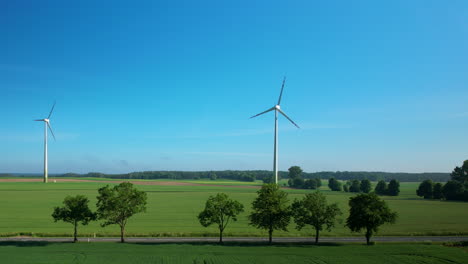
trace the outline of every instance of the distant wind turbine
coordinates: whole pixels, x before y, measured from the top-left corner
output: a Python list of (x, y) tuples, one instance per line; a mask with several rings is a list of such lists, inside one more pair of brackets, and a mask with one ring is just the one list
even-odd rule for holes
[(278, 102), (276, 105), (269, 109), (265, 111), (251, 117), (249, 118), (253, 118), (274, 110), (275, 112), (275, 120), (274, 141), (274, 157), (273, 168), (275, 180), (275, 183), (278, 184), (278, 130), (278, 112), (282, 114), (285, 117), (294, 125), (298, 128), (300, 128), (296, 123), (283, 112), (280, 108), (280, 104), (285, 83), (286, 77), (284, 77)]
[(49, 114), (47, 118), (43, 119), (37, 119), (33, 121), (43, 121), (44, 123), (44, 180), (43, 178), (44, 183), (47, 183), (48, 181), (48, 161), (47, 142), (47, 127), (48, 127), (55, 141), (55, 137), (50, 125), (50, 117), (53, 111), (55, 106), (55, 101), (54, 103)]

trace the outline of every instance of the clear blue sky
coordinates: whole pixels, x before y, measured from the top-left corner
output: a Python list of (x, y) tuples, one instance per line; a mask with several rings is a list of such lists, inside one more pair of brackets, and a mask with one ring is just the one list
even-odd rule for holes
[(3, 120), (0, 124), (0, 172), (41, 172), (43, 159), (43, 124), (31, 120), (46, 117), (55, 99), (57, 103), (51, 122), (58, 141), (49, 141), (49, 169), (51, 173), (96, 171), (114, 173), (148, 170), (179, 170), (272, 169), (274, 113), (252, 119), (248, 118), (274, 105), (278, 97), (283, 76), (288, 75), (281, 108), (303, 128), (298, 130), (284, 118), (279, 119), (279, 169), (284, 170), (295, 164), (310, 172), (328, 170), (354, 170), (404, 172), (448, 172), (468, 157), (468, 1), (405, 1), (129, 1), (125, 4), (115, 1), (0, 1), (0, 107)]

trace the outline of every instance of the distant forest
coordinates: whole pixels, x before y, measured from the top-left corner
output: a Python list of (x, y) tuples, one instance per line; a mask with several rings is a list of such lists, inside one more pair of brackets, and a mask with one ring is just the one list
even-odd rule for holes
[[(272, 177), (272, 171), (262, 170), (237, 171), (231, 170), (226, 170), (224, 171), (153, 171), (135, 172), (123, 174), (105, 174), (96, 172), (92, 172), (85, 174), (68, 173), (64, 174), (51, 174), (48, 176), (59, 177), (88, 177), (101, 178), (124, 179), (170, 179), (174, 180), (183, 179), (224, 179), (245, 181), (262, 180)], [(319, 178), (324, 179), (334, 178), (340, 180), (367, 179), (373, 181), (383, 180), (388, 181), (395, 179), (401, 182), (420, 182), (424, 180), (429, 179), (435, 182), (447, 182), (450, 178), (450, 173), (400, 173), (378, 172), (362, 172), (339, 171), (335, 172), (321, 172), (309, 173), (303, 172), (301, 176), (305, 179)], [(39, 176), (39, 174), (0, 174), (0, 177), (24, 177)], [(283, 179), (288, 179), (288, 172), (284, 171), (279, 171), (279, 177)]]

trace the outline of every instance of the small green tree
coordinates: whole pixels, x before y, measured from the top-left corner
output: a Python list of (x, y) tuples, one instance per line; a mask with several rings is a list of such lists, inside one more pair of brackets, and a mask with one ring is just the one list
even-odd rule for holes
[(258, 197), (253, 201), (251, 214), (249, 215), (250, 225), (254, 226), (257, 228), (268, 230), (270, 244), (272, 241), (272, 235), (274, 230), (282, 230), (287, 231), (287, 227), (290, 222), (290, 208), (288, 205), (287, 193), (280, 190), (278, 184), (264, 184), (261, 189), (257, 191)]
[(444, 185), (442, 190), (443, 192), (443, 196), (448, 200), (463, 200), (463, 192), (464, 188), (462, 183), (452, 180), (450, 181), (449, 181)]
[(337, 203), (327, 204), (326, 197), (321, 193), (317, 191), (317, 192), (306, 194), (302, 200), (295, 200), (292, 205), (291, 209), (294, 220), (297, 226), (296, 229), (300, 230), (306, 225), (311, 225), (315, 230), (315, 243), (318, 243), (319, 236), (319, 232), (325, 229), (331, 232), (331, 228), (334, 227), (336, 215), (341, 215), (341, 211), (338, 207)]
[(440, 199), (444, 198), (443, 191), (443, 185), (440, 183), (435, 183), (433, 189), (433, 198), (436, 199)]
[(346, 221), (346, 226), (348, 226), (352, 232), (359, 232), (363, 229), (366, 231), (365, 235), (368, 246), (370, 243), (370, 239), (375, 232), (377, 232), (380, 226), (386, 223), (395, 223), (397, 217), (397, 213), (389, 209), (385, 201), (380, 199), (375, 193), (371, 193), (367, 194), (359, 194), (349, 199), (350, 214)]
[(288, 170), (289, 172), (288, 177), (291, 179), (300, 178), (303, 171), (301, 168), (302, 167), (296, 166), (291, 166)]
[(207, 227), (213, 224), (218, 224), (219, 233), (219, 242), (222, 243), (223, 241), (223, 232), (226, 227), (232, 218), (232, 221), (237, 221), (237, 215), (244, 211), (244, 206), (239, 202), (235, 200), (230, 199), (225, 193), (219, 193), (215, 196), (210, 196), (206, 202), (205, 208), (198, 216), (199, 221), (202, 226)]
[(386, 195), (387, 193), (387, 185), (385, 181), (384, 180), (380, 180), (377, 184), (375, 188), (375, 193), (379, 195)]
[(418, 196), (421, 196), (425, 198), (423, 199), (432, 199), (433, 197), (433, 184), (432, 180), (424, 180), (419, 186), (416, 192)]
[(91, 221), (96, 220), (96, 214), (91, 211), (88, 206), (89, 200), (85, 196), (81, 195), (73, 196), (66, 196), (63, 202), (64, 207), (54, 207), (54, 210), (52, 216), (55, 222), (59, 221), (59, 220), (73, 224), (74, 228), (74, 242), (78, 241), (77, 240), (77, 227), (80, 221), (82, 225), (87, 225)]
[(288, 184), (290, 187), (297, 188), (303, 188), (304, 186), (304, 180), (301, 175), (303, 171), (302, 170), (299, 166), (293, 166), (288, 169), (288, 172), (289, 170), (288, 177), (289, 177)]
[(333, 177), (329, 179), (328, 183), (328, 187), (333, 191), (341, 191), (342, 189), (342, 187), (341, 182), (340, 182), (334, 178)]
[(360, 183), (359, 180), (355, 179), (356, 180), (352, 180), (350, 184), (349, 189), (350, 192), (353, 192), (357, 193), (361, 191), (360, 187)]
[(371, 191), (372, 187), (371, 182), (367, 179), (363, 179), (362, 181), (361, 179), (360, 187), (360, 191), (364, 193), (369, 193)]
[(398, 180), (392, 179), (389, 184), (388, 187), (387, 194), (391, 196), (398, 196), (398, 195), (400, 191), (400, 185)]
[(108, 185), (99, 189), (97, 199), (97, 208), (98, 218), (106, 221), (100, 225), (104, 227), (108, 225), (115, 224), (119, 225), (121, 232), (121, 242), (124, 242), (125, 227), (129, 218), (135, 214), (146, 211), (147, 195), (144, 191), (140, 191), (135, 188), (132, 183), (124, 182), (111, 188)]

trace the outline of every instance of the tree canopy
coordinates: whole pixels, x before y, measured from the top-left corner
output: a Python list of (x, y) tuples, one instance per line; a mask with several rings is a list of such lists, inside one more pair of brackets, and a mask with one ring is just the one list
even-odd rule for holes
[(424, 180), (419, 186), (417, 190), (416, 189), (416, 194), (419, 196), (424, 197), (424, 199), (432, 199), (433, 197), (433, 190), (434, 182), (433, 184), (432, 180)]
[(387, 195), (387, 185), (385, 181), (384, 180), (380, 180), (377, 184), (375, 188), (375, 193), (379, 195)]
[(272, 235), (274, 230), (282, 230), (287, 231), (287, 227), (290, 222), (290, 208), (288, 204), (288, 194), (285, 192), (280, 190), (278, 184), (264, 184), (261, 189), (257, 191), (258, 197), (252, 202), (252, 213), (249, 215), (250, 225), (254, 226), (257, 228), (268, 230), (270, 244), (272, 241)]
[(398, 195), (400, 191), (400, 185), (398, 181), (394, 179), (392, 179), (389, 184), (388, 187), (387, 194), (391, 196), (398, 196)]
[(364, 193), (369, 193), (371, 191), (372, 187), (371, 182), (367, 179), (363, 179), (362, 181), (361, 179), (360, 187), (360, 191)]
[(328, 187), (333, 191), (340, 191), (342, 190), (342, 186), (341, 182), (340, 182), (334, 178), (330, 178), (328, 182)]
[(91, 221), (96, 220), (96, 214), (91, 211), (88, 206), (89, 200), (85, 196), (81, 195), (75, 196), (66, 196), (63, 202), (63, 207), (54, 207), (54, 210), (52, 216), (55, 222), (59, 221), (59, 220), (73, 224), (74, 228), (74, 242), (78, 241), (77, 240), (77, 227), (80, 222), (83, 225), (87, 225)]
[(350, 198), (349, 202), (350, 210), (350, 214), (345, 222), (352, 232), (360, 232), (361, 230), (365, 230), (365, 235), (367, 243), (369, 246), (372, 235), (377, 232), (380, 226), (386, 223), (395, 223), (397, 217), (397, 213), (389, 209), (386, 202), (382, 200), (374, 193), (367, 194), (360, 194)]
[(219, 242), (222, 243), (223, 236), (223, 232), (226, 227), (230, 221), (237, 221), (237, 215), (244, 211), (244, 206), (239, 202), (235, 200), (230, 199), (225, 193), (219, 193), (215, 196), (209, 196), (208, 200), (206, 201), (205, 208), (198, 216), (199, 221), (202, 226), (207, 227), (213, 224), (217, 224), (220, 233), (219, 236)]
[(98, 218), (105, 221), (100, 225), (105, 226), (115, 224), (119, 225), (121, 230), (121, 242), (124, 242), (125, 227), (129, 218), (135, 214), (146, 211), (147, 195), (145, 192), (137, 190), (132, 183), (124, 182), (111, 188), (108, 185), (99, 189), (97, 199), (97, 208)]
[(315, 191), (317, 192), (306, 194), (302, 200), (295, 200), (292, 205), (291, 208), (292, 215), (296, 224), (296, 229), (301, 230), (304, 226), (309, 225), (313, 227), (316, 231), (315, 238), (315, 242), (318, 243), (319, 236), (319, 232), (325, 229), (329, 231), (334, 227), (335, 221), (336, 216), (341, 215), (341, 211), (338, 207), (337, 203), (327, 204), (326, 197), (321, 192)]

